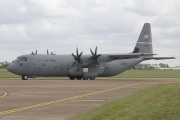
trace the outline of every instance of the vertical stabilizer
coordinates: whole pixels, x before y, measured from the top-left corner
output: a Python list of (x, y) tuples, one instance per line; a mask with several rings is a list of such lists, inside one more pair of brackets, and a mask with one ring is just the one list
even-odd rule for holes
[(133, 53), (153, 53), (152, 44), (152, 43), (151, 28), (150, 23), (145, 23), (143, 27), (138, 40), (134, 49)]

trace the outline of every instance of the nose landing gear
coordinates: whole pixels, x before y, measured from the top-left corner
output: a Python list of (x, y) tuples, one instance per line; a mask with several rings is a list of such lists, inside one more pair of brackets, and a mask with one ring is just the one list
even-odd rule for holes
[(22, 80), (27, 80), (28, 78), (28, 76), (24, 75), (22, 75)]

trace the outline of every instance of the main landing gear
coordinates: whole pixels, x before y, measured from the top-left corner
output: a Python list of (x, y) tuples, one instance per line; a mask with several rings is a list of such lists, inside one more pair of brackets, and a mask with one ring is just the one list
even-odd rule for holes
[(79, 77), (81, 76), (77, 77), (72, 76), (68, 78), (70, 78), (70, 80), (75, 80), (75, 79), (79, 80), (83, 79), (84, 80), (89, 80), (87, 79), (94, 80), (95, 80), (95, 77)]
[(24, 75), (22, 75), (22, 80), (27, 80), (28, 78), (28, 76)]

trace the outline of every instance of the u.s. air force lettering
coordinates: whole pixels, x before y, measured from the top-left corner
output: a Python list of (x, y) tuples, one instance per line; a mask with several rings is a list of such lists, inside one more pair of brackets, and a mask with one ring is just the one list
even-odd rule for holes
[(56, 62), (56, 59), (38, 59), (38, 62)]

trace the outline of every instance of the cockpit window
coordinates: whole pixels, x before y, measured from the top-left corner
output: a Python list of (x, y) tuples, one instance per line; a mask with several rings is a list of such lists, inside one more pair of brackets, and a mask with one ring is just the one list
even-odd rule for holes
[(16, 58), (16, 61), (19, 61), (19, 58)]
[(27, 61), (27, 57), (19, 57), (15, 60), (22, 61)]

